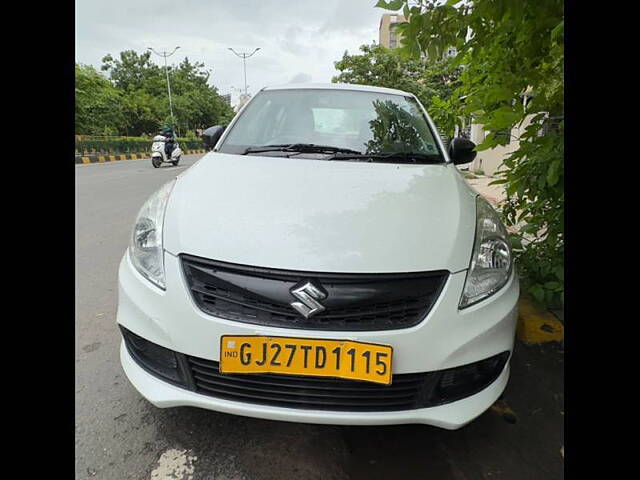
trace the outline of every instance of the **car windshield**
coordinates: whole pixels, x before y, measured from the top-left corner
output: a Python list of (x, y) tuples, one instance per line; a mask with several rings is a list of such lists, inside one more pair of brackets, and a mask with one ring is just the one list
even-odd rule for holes
[(232, 127), (218, 151), (235, 154), (273, 152), (286, 149), (287, 155), (318, 157), (318, 153), (332, 153), (328, 150), (376, 155), (415, 154), (430, 158), (429, 163), (444, 161), (433, 133), (420, 107), (414, 97), (365, 91), (334, 89), (263, 90), (250, 102)]

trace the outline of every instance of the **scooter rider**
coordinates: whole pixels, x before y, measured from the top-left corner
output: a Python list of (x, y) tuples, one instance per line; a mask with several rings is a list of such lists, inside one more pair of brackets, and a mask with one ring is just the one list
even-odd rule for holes
[(162, 129), (160, 133), (162, 135), (166, 138), (165, 143), (165, 151), (167, 158), (170, 158), (172, 153), (175, 148), (176, 144), (176, 136), (174, 132), (172, 127), (168, 126)]

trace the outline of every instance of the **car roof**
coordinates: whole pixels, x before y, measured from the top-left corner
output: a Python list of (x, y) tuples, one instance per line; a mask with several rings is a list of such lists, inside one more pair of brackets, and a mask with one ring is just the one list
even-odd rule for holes
[(291, 83), (289, 84), (285, 84), (269, 86), (264, 87), (261, 91), (280, 90), (315, 89), (351, 90), (392, 94), (406, 96), (414, 96), (410, 93), (406, 92), (400, 90), (382, 87), (363, 85), (339, 83)]

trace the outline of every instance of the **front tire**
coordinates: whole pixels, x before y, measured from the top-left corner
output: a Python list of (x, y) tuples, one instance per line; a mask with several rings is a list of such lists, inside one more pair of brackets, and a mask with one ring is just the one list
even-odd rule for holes
[(162, 161), (160, 158), (156, 157), (152, 157), (152, 164), (154, 168), (159, 168), (162, 162)]
[(182, 157), (178, 157), (175, 161), (172, 162), (173, 166), (177, 166), (178, 165), (181, 158)]

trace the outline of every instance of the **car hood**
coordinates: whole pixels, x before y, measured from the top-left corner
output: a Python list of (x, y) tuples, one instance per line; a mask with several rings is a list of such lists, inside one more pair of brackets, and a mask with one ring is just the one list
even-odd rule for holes
[(423, 165), (407, 165), (252, 156), (209, 153), (180, 176), (171, 194), (165, 215), (164, 246), (169, 253), (176, 255), (184, 253), (230, 263), (282, 269), (321, 272), (381, 273), (426, 271), (443, 269), (455, 272), (468, 268), (475, 232), (475, 194), (451, 164)]

